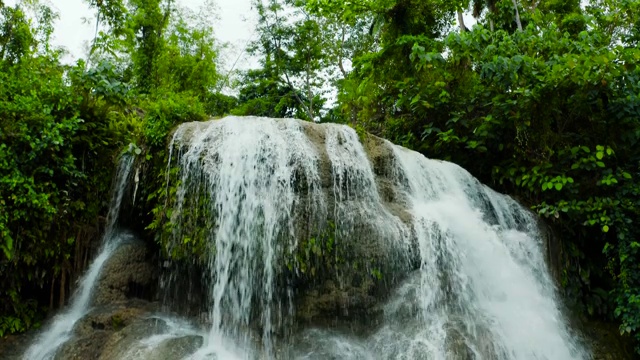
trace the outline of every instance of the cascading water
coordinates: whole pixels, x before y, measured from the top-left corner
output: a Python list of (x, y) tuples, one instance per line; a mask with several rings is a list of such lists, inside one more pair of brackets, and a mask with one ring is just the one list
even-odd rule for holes
[[(179, 126), (171, 143), (168, 171), (178, 166), (177, 191), (172, 216), (173, 236), (167, 245), (169, 252), (198, 238), (208, 245), (206, 253), (210, 329), (203, 346), (191, 359), (232, 358), (371, 359), (410, 359), (577, 360), (591, 357), (570, 332), (560, 310), (553, 282), (546, 267), (535, 217), (510, 198), (493, 192), (455, 164), (426, 159), (423, 155), (383, 142), (390, 156), (385, 182), (394, 190), (392, 195), (381, 196), (379, 174), (353, 129), (338, 125), (317, 125), (292, 120), (232, 117), (221, 120)], [(383, 305), (381, 320), (370, 331), (347, 333), (317, 326), (292, 335), (281, 331), (294, 317), (294, 290), (286, 279), (302, 271), (302, 260), (289, 260), (303, 247), (320, 252), (302, 240), (308, 228), (332, 228), (328, 252), (334, 251), (338, 286), (347, 286), (341, 279), (348, 276), (342, 255), (331, 249), (352, 247), (357, 240), (374, 250), (382, 245), (384, 254), (366, 266), (377, 277), (387, 276), (375, 266), (387, 266), (401, 282), (396, 284)], [(397, 203), (402, 203), (405, 210), (397, 210)], [(403, 218), (402, 212), (409, 214), (409, 220)]]
[(102, 240), (103, 245), (99, 253), (79, 282), (79, 286), (71, 300), (69, 307), (55, 317), (23, 355), (25, 360), (48, 360), (53, 358), (60, 347), (71, 338), (74, 326), (90, 309), (92, 293), (104, 264), (110, 257), (119, 244), (131, 237), (131, 235), (117, 231), (116, 227), (122, 200), (133, 164), (133, 157), (124, 154), (120, 161), (113, 188), (105, 231)]
[[(207, 203), (208, 219), (201, 225), (210, 230), (203, 235), (210, 246), (208, 267), (211, 284), (210, 298), (211, 304), (209, 317), (212, 325), (204, 346), (193, 358), (206, 358), (217, 355), (236, 353), (238, 357), (253, 356), (248, 354), (254, 346), (249, 332), (250, 314), (256, 307), (260, 309), (263, 350), (268, 356), (272, 353), (271, 335), (276, 321), (283, 315), (272, 311), (290, 306), (280, 302), (275, 295), (277, 265), (283, 260), (279, 257), (285, 247), (295, 246), (293, 210), (297, 201), (294, 188), (295, 177), (307, 179), (309, 197), (320, 199), (318, 191), (318, 158), (296, 121), (265, 122), (257, 124), (254, 120), (225, 121), (223, 126), (207, 126), (203, 129), (179, 128), (173, 138), (171, 152), (178, 151), (178, 165), (181, 169), (180, 180), (172, 223), (177, 224), (174, 236), (180, 244), (188, 235), (181, 231), (183, 224), (198, 214), (187, 213), (193, 201)], [(323, 207), (322, 200), (310, 202), (319, 208)]]
[(392, 145), (407, 196), (410, 200), (416, 236), (419, 244), (420, 268), (395, 293), (385, 307), (385, 315), (382, 327), (364, 340), (315, 330), (309, 336), (316, 342), (315, 348), (297, 354), (302, 358), (313, 359), (331, 358), (352, 359), (550, 359), (585, 359), (589, 356), (571, 336), (563, 320), (555, 298), (553, 282), (545, 268), (541, 240), (534, 217), (509, 198), (498, 194), (480, 184), (465, 171), (454, 164), (430, 160), (414, 152)]
[(295, 357), (305, 359), (494, 359), (498, 360), (519, 359), (587, 359), (588, 355), (570, 334), (563, 320), (555, 298), (553, 282), (545, 268), (541, 240), (534, 217), (509, 198), (498, 194), (480, 184), (465, 171), (454, 164), (430, 160), (414, 152), (389, 144), (393, 149), (400, 175), (398, 182), (410, 201), (420, 258), (420, 268), (397, 289), (385, 306), (382, 326), (369, 336), (358, 337), (317, 329), (309, 330), (302, 339), (307, 345), (296, 352)]

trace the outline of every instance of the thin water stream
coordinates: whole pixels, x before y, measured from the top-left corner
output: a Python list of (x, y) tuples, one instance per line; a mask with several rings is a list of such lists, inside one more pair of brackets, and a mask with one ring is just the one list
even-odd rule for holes
[(133, 165), (133, 157), (125, 155), (121, 158), (116, 175), (115, 182), (113, 186), (112, 193), (105, 231), (103, 237), (100, 251), (80, 280), (68, 307), (59, 314), (55, 316), (24, 354), (24, 360), (46, 360), (53, 359), (59, 348), (71, 338), (73, 329), (76, 323), (89, 312), (94, 288), (104, 264), (121, 243), (132, 236), (117, 230), (117, 222), (123, 197)]

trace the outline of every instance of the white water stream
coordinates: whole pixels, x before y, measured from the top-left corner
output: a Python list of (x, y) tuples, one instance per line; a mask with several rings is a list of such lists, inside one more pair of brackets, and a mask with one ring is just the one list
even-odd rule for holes
[[(172, 223), (181, 224), (197, 214), (188, 214), (184, 211), (195, 201), (206, 201), (211, 218), (210, 231), (204, 235), (212, 248), (208, 267), (212, 281), (210, 291), (210, 317), (212, 324), (204, 346), (193, 358), (202, 359), (238, 352), (251, 352), (253, 339), (247, 330), (252, 310), (256, 306), (261, 309), (262, 351), (269, 356), (273, 353), (271, 336), (275, 322), (280, 322), (289, 305), (281, 303), (276, 297), (275, 273), (283, 248), (296, 246), (293, 234), (294, 204), (297, 200), (294, 188), (294, 179), (304, 176), (309, 187), (309, 196), (319, 199), (318, 156), (309, 140), (304, 135), (298, 122), (293, 120), (261, 122), (255, 120), (241, 119), (220, 122), (220, 126), (206, 126), (202, 129), (179, 128), (173, 139), (171, 152), (175, 144), (187, 145), (184, 153), (179, 154), (180, 184)], [(181, 232), (178, 225), (174, 241), (181, 242), (187, 234)], [(205, 188), (205, 194), (190, 193)], [(323, 207), (322, 201), (318, 200), (313, 206)]]

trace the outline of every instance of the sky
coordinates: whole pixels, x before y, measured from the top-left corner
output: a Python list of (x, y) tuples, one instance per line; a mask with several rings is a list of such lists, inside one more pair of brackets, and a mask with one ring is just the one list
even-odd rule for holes
[[(236, 62), (235, 69), (246, 69), (257, 65), (256, 59), (249, 58), (244, 51), (248, 42), (255, 36), (254, 32), (256, 19), (255, 11), (251, 9), (251, 0), (216, 0), (218, 19), (212, 19), (217, 39), (230, 45), (222, 52), (223, 68), (229, 70)], [(54, 44), (65, 47), (70, 53), (64, 60), (68, 62), (73, 62), (79, 58), (84, 57), (86, 45), (93, 38), (95, 31), (95, 15), (83, 0), (47, 0), (58, 12), (60, 16), (59, 20), (55, 23)], [(203, 4), (205, 0), (176, 0), (177, 4), (188, 7), (196, 12)], [(17, 0), (5, 0), (5, 4), (10, 6), (15, 4)]]
[[(228, 44), (221, 52), (221, 56), (223, 72), (231, 70), (243, 70), (258, 67), (257, 58), (250, 57), (245, 51), (248, 42), (256, 38), (255, 29), (257, 14), (251, 6), (251, 0), (213, 0), (217, 9), (217, 19), (212, 19), (215, 35), (220, 42)], [(87, 45), (93, 38), (95, 31), (95, 13), (91, 11), (84, 0), (42, 0), (49, 2), (58, 12), (61, 18), (55, 23), (54, 43), (67, 49), (69, 53), (63, 60), (68, 63), (72, 63), (79, 58), (85, 57)], [(190, 8), (196, 12), (204, 4), (205, 0), (175, 0), (176, 4)], [(465, 14), (465, 23), (469, 28), (476, 22), (469, 14)], [(14, 5), (17, 0), (5, 0), (5, 4), (9, 6)]]

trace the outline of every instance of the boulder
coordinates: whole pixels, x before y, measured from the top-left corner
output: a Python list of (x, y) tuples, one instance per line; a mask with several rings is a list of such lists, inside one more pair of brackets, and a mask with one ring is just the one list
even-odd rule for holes
[(72, 338), (59, 349), (54, 360), (73, 360), (98, 359), (104, 351), (108, 351), (110, 339), (116, 334), (132, 325), (149, 316), (158, 309), (155, 304), (140, 300), (131, 300), (114, 304), (104, 305), (96, 308), (80, 320), (75, 326)]
[(151, 299), (155, 290), (155, 285), (158, 275), (157, 267), (152, 264), (150, 255), (147, 247), (143, 241), (132, 238), (118, 247), (110, 258), (105, 264), (98, 281), (93, 301), (95, 306), (110, 304), (133, 298)]

